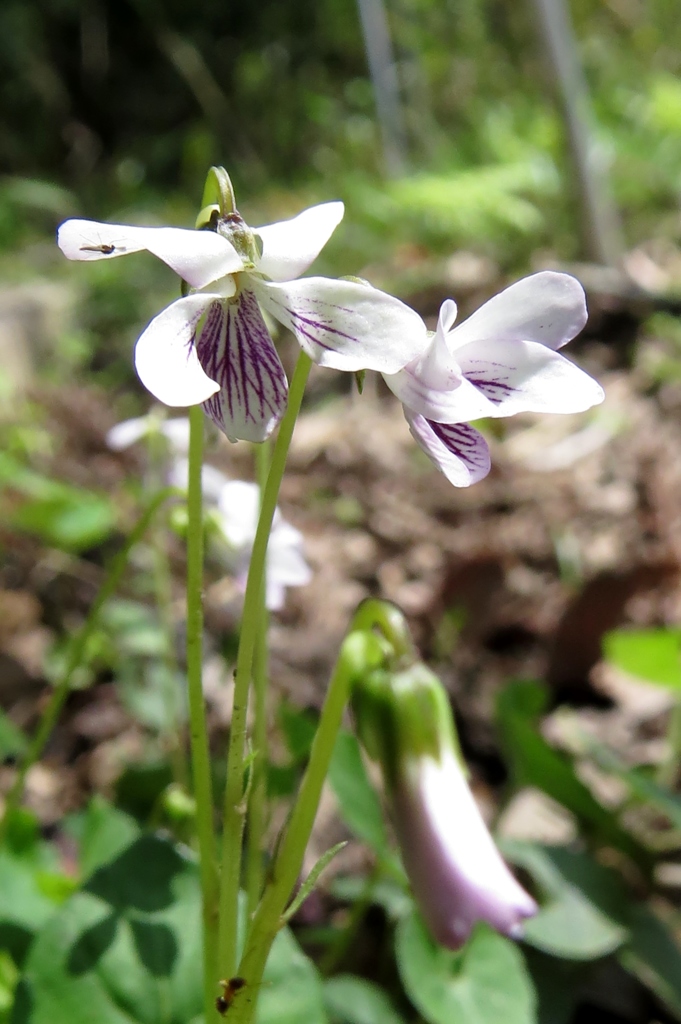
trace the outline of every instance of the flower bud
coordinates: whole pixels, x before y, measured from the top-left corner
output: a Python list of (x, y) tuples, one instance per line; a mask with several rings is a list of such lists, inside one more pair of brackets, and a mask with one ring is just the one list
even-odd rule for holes
[(441, 683), (423, 664), (416, 664), (401, 673), (375, 672), (357, 684), (352, 698), (360, 738), (369, 756), (380, 761), (403, 860), (419, 909), (436, 941), (454, 950), (463, 944), (477, 921), (484, 920), (501, 933), (517, 939), (522, 933), (522, 921), (538, 911), (535, 902), (520, 886), (500, 856), (467, 783), (461, 761), (449, 700)]

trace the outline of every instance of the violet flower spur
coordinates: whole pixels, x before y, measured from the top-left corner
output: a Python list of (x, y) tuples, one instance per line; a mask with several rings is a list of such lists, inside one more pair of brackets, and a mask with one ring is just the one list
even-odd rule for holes
[(543, 271), (520, 280), (489, 300), (464, 322), (454, 327), (457, 310), (454, 300), (446, 300), (441, 307), (437, 328), (418, 357), (395, 374), (383, 374), (388, 386), (402, 402), (406, 419), (416, 441), (452, 484), (464, 488), (484, 478), (490, 470), (490, 453), (485, 439), (468, 421), (489, 417), (510, 416), (520, 412), (573, 413), (584, 411), (604, 400), (604, 391), (595, 380), (556, 351), (580, 332), (588, 317), (582, 284), (567, 274)]
[(456, 949), (465, 942), (476, 922), (482, 920), (510, 938), (521, 937), (523, 920), (537, 913), (537, 905), (516, 880), (498, 852), (467, 783), (460, 758), (449, 701), (440, 681), (421, 663), (397, 673), (380, 671), (354, 685), (353, 704), (358, 732), (369, 755), (380, 762), (404, 865), (417, 903), (431, 934), (442, 945)]
[(147, 249), (180, 274), (188, 291), (154, 318), (136, 342), (135, 363), (140, 380), (159, 401), (172, 407), (201, 404), (230, 440), (262, 441), (272, 432), (286, 409), (288, 382), (260, 309), (291, 330), (303, 350), (320, 365), (348, 371), (374, 369), (392, 374), (414, 358), (423, 346), (426, 329), (418, 315), (394, 297), (351, 281), (314, 277), (296, 280), (313, 262), (342, 218), (345, 207), (338, 201), (311, 207), (290, 220), (250, 229), (236, 210), (231, 183), (222, 167), (210, 170), (198, 231), (168, 227), (137, 227), (71, 219), (59, 227), (58, 244), (69, 260), (101, 260)]

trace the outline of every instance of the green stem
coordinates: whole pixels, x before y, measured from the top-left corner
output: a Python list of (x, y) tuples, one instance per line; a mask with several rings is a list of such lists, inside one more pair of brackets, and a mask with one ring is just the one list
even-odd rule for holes
[(223, 826), (219, 961), (223, 977), (232, 978), (236, 966), (238, 906), (245, 809), (243, 805), (243, 783), (248, 697), (255, 649), (261, 622), (258, 612), (264, 580), (267, 545), (289, 448), (311, 365), (310, 357), (301, 352), (290, 384), (287, 410), (281, 422), (272, 455), (271, 467), (262, 496), (260, 517), (253, 546), (245, 595), (241, 631), (235, 676), (235, 685), (227, 764)]
[(681, 764), (681, 701), (677, 701), (672, 707), (667, 728), (667, 737), (668, 753), (659, 767), (657, 773), (657, 782), (673, 789), (677, 783)]
[(202, 472), (204, 415), (200, 405), (189, 409), (190, 431), (187, 500), (187, 678), (192, 769), (201, 877), (204, 953), (203, 957), (205, 1017), (206, 1024), (218, 1020), (215, 1004), (215, 993), (217, 982), (218, 892), (219, 888), (209, 747), (202, 684), (202, 670), (203, 610), (202, 606), (203, 558)]
[(73, 642), (71, 653), (62, 677), (55, 686), (38, 727), (20, 766), (14, 783), (6, 798), (4, 815), (0, 827), (0, 842), (4, 837), (7, 823), (22, 797), (27, 773), (41, 755), (69, 694), (74, 674), (83, 661), (89, 640), (97, 626), (102, 609), (118, 588), (132, 550), (142, 538), (159, 509), (169, 497), (178, 494), (174, 488), (166, 488), (154, 497), (129, 535), (124, 546), (113, 561), (87, 619)]
[(244, 954), (239, 967), (239, 975), (246, 980), (242, 997), (236, 1001), (232, 1009), (234, 1016), (232, 1024), (250, 1024), (254, 1015), (259, 987), (272, 943), (283, 923), (282, 917), (299, 876), (337, 736), (354, 681), (359, 675), (373, 670), (384, 664), (385, 648), (375, 636), (367, 633), (353, 632), (346, 637), (328, 689), (306, 771), (284, 836), (281, 842), (271, 873), (271, 878), (255, 915), (247, 937)]
[[(253, 728), (253, 740), (255, 755), (252, 767), (251, 787), (248, 811), (248, 831), (246, 876), (247, 908), (249, 921), (261, 896), (264, 879), (263, 849), (266, 815), (266, 776), (268, 760), (268, 748), (266, 699), (269, 677), (269, 656), (268, 643), (269, 615), (266, 605), (266, 578), (262, 586), (259, 612), (260, 623), (254, 655), (253, 674), (254, 703)], [(268, 476), (270, 461), (270, 445), (267, 441), (256, 447), (256, 463), (261, 502)]]
[(248, 811), (248, 832), (246, 878), (247, 903), (249, 920), (254, 912), (261, 895), (264, 877), (263, 850), (266, 810), (266, 771), (268, 756), (266, 700), (269, 673), (267, 636), (268, 626), (268, 615), (264, 609), (254, 654), (253, 677), (254, 702), (253, 727), (253, 744), (255, 755), (252, 767), (251, 787)]

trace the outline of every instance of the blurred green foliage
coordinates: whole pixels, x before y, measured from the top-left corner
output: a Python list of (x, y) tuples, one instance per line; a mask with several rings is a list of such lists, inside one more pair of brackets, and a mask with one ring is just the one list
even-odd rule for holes
[[(75, 212), (98, 217), (160, 218), (188, 224), (209, 163), (223, 163), (232, 174), (244, 211), (256, 221), (295, 212), (307, 202), (338, 195), (350, 204), (354, 226), (343, 233), (344, 254), (364, 263), (385, 254), (388, 245), (414, 241), (450, 251), (454, 245), (495, 246), (497, 259), (520, 262), (536, 244), (549, 244), (568, 256), (575, 255), (574, 222), (560, 123), (553, 107), (531, 4), (511, 5), (494, 0), (391, 0), (387, 5), (407, 133), (409, 174), (387, 187), (383, 181), (381, 143), (356, 4), (343, 0), (264, 0), (259, 4), (227, 4), (209, 0), (197, 7), (174, 0), (5, 0), (0, 9), (0, 98), (5, 116), (0, 151), (0, 244), (7, 246)], [(665, 217), (674, 233), (681, 177), (681, 85), (678, 78), (681, 29), (676, 5), (668, 0), (628, 5), (580, 0), (571, 7), (603, 146), (612, 166), (614, 187), (632, 238), (642, 237)]]

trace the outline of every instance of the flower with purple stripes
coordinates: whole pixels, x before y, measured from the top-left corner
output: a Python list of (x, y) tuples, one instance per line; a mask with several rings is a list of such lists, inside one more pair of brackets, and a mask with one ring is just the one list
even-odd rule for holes
[(251, 230), (236, 211), (222, 213), (217, 205), (201, 212), (201, 230), (160, 227), (135, 227), (71, 219), (60, 226), (57, 244), (70, 260), (100, 260), (147, 249), (176, 271), (187, 285), (186, 293), (154, 318), (138, 340), (134, 360), (141, 382), (159, 400), (169, 406), (187, 406), (203, 403), (206, 411), (229, 438), (263, 441), (280, 421), (287, 403), (288, 381), (261, 311), (265, 311), (292, 331), (302, 349), (319, 365), (347, 371), (370, 369), (393, 374), (416, 357), (426, 341), (425, 325), (417, 313), (393, 297), (356, 281), (313, 277), (297, 280), (318, 255), (344, 214), (342, 202), (331, 202), (309, 208), (292, 219)]
[(510, 416), (520, 412), (574, 413), (584, 411), (604, 400), (601, 385), (556, 351), (577, 335), (587, 320), (584, 290), (576, 279), (563, 273), (541, 272), (520, 280), (488, 301), (463, 323), (454, 328), (458, 308), (453, 300), (445, 300), (440, 310), (437, 329), (418, 357), (395, 374), (383, 373), (389, 387), (403, 403), (405, 415), (415, 440), (453, 485), (464, 487), (483, 479), (490, 470), (490, 453), (485, 439), (468, 421), (484, 418)]

